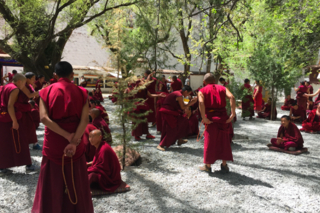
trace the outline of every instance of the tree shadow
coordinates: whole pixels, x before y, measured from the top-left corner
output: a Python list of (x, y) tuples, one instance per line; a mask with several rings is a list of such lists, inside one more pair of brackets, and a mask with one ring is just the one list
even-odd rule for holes
[(165, 152), (170, 151), (183, 154), (188, 154), (194, 156), (203, 157), (203, 148), (197, 148), (183, 147), (173, 146), (171, 147)]

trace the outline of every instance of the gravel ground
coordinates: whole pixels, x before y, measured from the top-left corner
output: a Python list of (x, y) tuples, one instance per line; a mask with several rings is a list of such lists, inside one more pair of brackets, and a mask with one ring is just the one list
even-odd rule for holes
[[(122, 174), (122, 178), (132, 187), (130, 192), (97, 198), (93, 198), (95, 212), (143, 212), (238, 212), (320, 212), (320, 168), (319, 135), (302, 133), (305, 141), (305, 146), (309, 148), (309, 153), (296, 156), (270, 151), (265, 147), (271, 138), (276, 136), (281, 121), (269, 121), (258, 119), (251, 121), (241, 121), (239, 112), (238, 120), (235, 124), (236, 139), (234, 141), (233, 150), (234, 162), (229, 163), (231, 173), (224, 175), (219, 173), (220, 161), (211, 166), (216, 171), (211, 175), (197, 171), (202, 164), (203, 158), (203, 141), (197, 143), (195, 139), (190, 139), (188, 143), (180, 147), (174, 146), (164, 153), (155, 149), (161, 137), (156, 134), (155, 128), (150, 128), (150, 132), (157, 136), (153, 142), (145, 142), (140, 151), (143, 161), (140, 166), (127, 168)], [(38, 173), (25, 174), (25, 167), (12, 168), (13, 174), (0, 177), (0, 212), (30, 212), (32, 205), (38, 177)], [(31, 151), (33, 163), (40, 165), (41, 160), (41, 151)], [(111, 120), (115, 119), (111, 113), (116, 107), (106, 98), (106, 107)], [(43, 140), (44, 128), (42, 124), (37, 132), (40, 145)], [(119, 131), (118, 127), (111, 124), (110, 129), (114, 132)], [(278, 117), (289, 113), (278, 110)]]

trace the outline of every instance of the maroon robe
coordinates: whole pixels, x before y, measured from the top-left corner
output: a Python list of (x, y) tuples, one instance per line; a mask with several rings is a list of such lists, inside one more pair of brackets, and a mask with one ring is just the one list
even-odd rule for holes
[(303, 107), (299, 106), (298, 105), (298, 109), (296, 110), (292, 107), (291, 106), (292, 112), (292, 116), (297, 117), (299, 117), (300, 115), (300, 119), (294, 121), (303, 122), (306, 118), (306, 111)]
[(303, 96), (303, 95), (307, 93), (308, 89), (308, 87), (304, 85), (301, 85), (297, 88), (299, 88), (299, 91), (296, 92), (297, 96), (296, 95), (297, 104), (305, 109), (307, 108), (307, 98)]
[(227, 114), (226, 107), (226, 88), (220, 85), (213, 84), (209, 84), (200, 90), (204, 96), (205, 114), (208, 119), (214, 123), (206, 125), (204, 144), (204, 164), (213, 164), (216, 160), (220, 160), (233, 161), (233, 159), (230, 141), (231, 141), (232, 131), (232, 124), (225, 122), (230, 118)]
[[(156, 122), (156, 113), (155, 102), (155, 98), (149, 97), (148, 97), (146, 101), (147, 104), (150, 110), (153, 110), (147, 116), (147, 118), (148, 122), (152, 122), (152, 123)], [(156, 89), (157, 79), (153, 77), (152, 78), (152, 82), (146, 87), (149, 93), (152, 94), (156, 94)]]
[(39, 127), (40, 123), (40, 119), (39, 110), (35, 108), (34, 108), (32, 109), (31, 110), (31, 116), (36, 129)]
[(95, 109), (96, 108), (99, 109), (100, 113), (100, 116), (104, 119), (107, 124), (109, 124), (109, 117), (105, 109), (102, 105), (96, 105)]
[[(22, 131), (21, 121), (22, 113), (15, 107), (16, 116), (19, 124), (19, 131), (13, 130), (13, 136), (12, 133), (12, 121), (10, 116), (8, 112), (8, 104), (10, 95), (13, 90), (18, 89), (14, 83), (10, 83), (0, 88), (0, 133), (1, 137), (0, 144), (0, 169), (3, 169), (18, 166), (27, 165), (31, 165), (31, 161), (29, 147), (28, 142), (26, 142), (26, 138), (23, 138)], [(15, 143), (17, 148), (15, 150)], [(20, 151), (20, 154), (16, 153)]]
[(165, 99), (160, 110), (162, 118), (161, 139), (161, 141), (159, 145), (163, 147), (167, 147), (167, 148), (174, 144), (178, 139), (182, 139), (187, 137), (188, 133), (188, 120), (184, 117), (180, 106), (178, 101), (176, 101), (177, 96), (178, 97), (182, 97), (181, 91), (175, 91), (171, 93), (165, 98)]
[[(162, 128), (162, 118), (160, 110), (163, 103), (166, 97), (160, 97), (157, 99), (156, 112), (156, 121), (157, 131), (161, 132)], [(168, 95), (168, 93), (166, 93), (162, 92), (162, 94)]]
[(316, 109), (317, 108), (317, 104), (320, 103), (320, 93), (315, 100), (314, 102), (313, 109)]
[[(314, 86), (310, 85), (308, 86), (307, 86), (309, 90), (310, 94), (313, 94), (313, 87)], [(313, 97), (309, 97), (309, 100), (312, 101), (313, 101)]]
[[(260, 111), (264, 105), (263, 103), (262, 94), (263, 87), (261, 86), (259, 86), (259, 91), (256, 96), (254, 100), (254, 110)], [(255, 95), (257, 89), (255, 87), (254, 92)]]
[(309, 114), (308, 118), (302, 122), (302, 130), (309, 132), (313, 132), (320, 131), (320, 116), (316, 115), (316, 113), (317, 109), (313, 109)]
[[(68, 196), (65, 192), (65, 187), (61, 168), (63, 152), (65, 148), (70, 142), (64, 138), (46, 127), (43, 145), (43, 155), (38, 183), (33, 206), (32, 213), (54, 213), (58, 212), (65, 213), (93, 213), (93, 208), (88, 180), (85, 155), (85, 145), (83, 139), (77, 147), (76, 152), (73, 157), (73, 165), (74, 181), (78, 202), (75, 206), (71, 203)], [(75, 133), (80, 123), (83, 108), (87, 102), (87, 92), (86, 90), (71, 83), (70, 79), (64, 78), (60, 78), (58, 82), (47, 87), (40, 91), (40, 96), (47, 108), (49, 117), (67, 132)], [(72, 201), (76, 200), (75, 199), (71, 175), (71, 158), (64, 156), (64, 172)]]
[(100, 89), (98, 93), (97, 90), (94, 92), (94, 97), (95, 99), (100, 101), (101, 102), (105, 101), (104, 100), (104, 98), (103, 98), (101, 90)]
[(99, 129), (92, 124), (88, 124), (83, 135), (82, 140), (85, 146), (85, 152), (86, 160), (87, 162), (91, 162), (93, 160), (96, 150), (97, 149), (93, 146), (91, 144), (89, 140), (89, 135), (91, 131)]
[(58, 82), (59, 81), (55, 78), (53, 78), (49, 80), (51, 85), (52, 84), (53, 84)]
[(285, 100), (283, 107), (282, 105), (281, 108), (283, 110), (290, 111), (291, 106), (294, 102), (294, 99), (288, 99), (290, 100), (286, 99)]
[[(167, 81), (165, 82), (159, 81), (158, 86), (159, 93), (160, 92), (169, 93), (168, 89), (167, 88)], [(160, 89), (160, 85), (162, 85), (161, 91)]]
[(271, 139), (271, 143), (275, 146), (281, 148), (285, 148), (283, 149), (288, 150), (289, 147), (296, 147), (298, 150), (303, 148), (303, 145), (304, 141), (300, 132), (296, 125), (294, 123), (290, 122), (288, 128), (286, 128), (281, 125), (278, 131), (278, 133), (277, 137), (283, 137), (281, 138), (285, 141), (284, 142), (283, 144), (276, 144), (277, 138), (273, 138)]
[[(254, 116), (254, 101), (251, 94), (247, 94), (249, 95), (245, 95), (242, 100), (242, 116), (243, 118), (247, 117), (251, 117)], [(248, 92), (246, 93), (249, 93), (249, 89), (251, 88), (250, 84), (244, 84), (243, 89), (244, 90)]]
[[(33, 119), (31, 113), (31, 105), (28, 103), (29, 99), (26, 94), (25, 94), (21, 91), (20, 91), (17, 102), (14, 107), (17, 107), (18, 111), (21, 111), (22, 113), (21, 123), (19, 128), (21, 128), (20, 133), (21, 133), (20, 137), (24, 137), (25, 139), (24, 141), (29, 144), (33, 144), (37, 142), (36, 127), (33, 121)], [(32, 93), (34, 92), (32, 88), (29, 84), (28, 86), (26, 83), (25, 87)]]
[(180, 79), (177, 79), (177, 80), (171, 83), (171, 85), (172, 91), (176, 91), (181, 90), (183, 86), (182, 87), (182, 83)]
[[(265, 110), (261, 112), (259, 112), (257, 118), (265, 118), (270, 119), (271, 113), (271, 104), (269, 105), (270, 104), (265, 104), (264, 109), (265, 107)], [(275, 111), (274, 114), (275, 112), (275, 117), (277, 117), (277, 111), (275, 107)]]
[(199, 124), (198, 126), (199, 122), (198, 119), (196, 115), (192, 113), (190, 117), (188, 118), (186, 114), (184, 114), (184, 118), (185, 116), (188, 120), (188, 137), (193, 136), (197, 136), (199, 132)]
[(92, 164), (92, 166), (88, 167), (88, 179), (90, 184), (97, 183), (100, 188), (105, 191), (109, 192), (113, 192), (120, 186), (122, 182), (120, 170), (121, 170), (120, 164), (117, 156), (113, 149), (106, 142), (102, 141), (99, 147), (96, 151)]
[(101, 116), (99, 116), (92, 121), (92, 125), (93, 125), (101, 131), (103, 135), (104, 141), (105, 139), (108, 143), (112, 143), (112, 139), (111, 132), (109, 128), (107, 123), (105, 121)]

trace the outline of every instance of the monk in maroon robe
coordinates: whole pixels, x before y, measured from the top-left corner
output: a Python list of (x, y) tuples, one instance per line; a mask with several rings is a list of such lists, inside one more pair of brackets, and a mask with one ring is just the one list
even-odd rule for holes
[(91, 144), (89, 140), (89, 135), (91, 131), (99, 129), (92, 124), (90, 122), (87, 126), (83, 135), (82, 140), (85, 146), (85, 150), (86, 162), (91, 162), (93, 160), (96, 150), (97, 149), (93, 146)]
[(316, 93), (312, 94), (304, 94), (303, 96), (307, 98), (309, 97), (313, 97), (317, 95), (318, 95), (314, 102), (313, 109), (316, 109), (317, 108), (317, 104), (320, 103), (320, 89), (318, 89)]
[(31, 116), (34, 124), (36, 128), (37, 130), (40, 124), (40, 117), (39, 110), (36, 106), (36, 103), (32, 100), (30, 100), (29, 103), (31, 107)]
[(15, 106), (21, 89), (25, 88), (26, 80), (25, 76), (20, 74), (16, 74), (12, 80), (13, 82), (1, 87), (0, 92), (0, 133), (1, 137), (0, 144), (0, 175), (11, 172), (8, 168), (18, 166), (26, 165), (31, 166), (31, 161), (29, 148), (28, 139), (22, 137), (21, 124), (22, 113)]
[(100, 115), (105, 121), (109, 126), (109, 117), (105, 109), (100, 103), (100, 101), (96, 100), (90, 100), (90, 108), (95, 108), (99, 110), (100, 111)]
[(281, 117), (281, 125), (278, 131), (278, 133), (277, 138), (272, 138), (271, 140), (271, 144), (266, 145), (269, 146), (273, 146), (285, 149), (286, 150), (293, 151), (302, 149), (304, 141), (301, 134), (299, 130), (295, 124), (291, 122), (291, 120), (289, 116), (285, 115)]
[(290, 111), (290, 109), (294, 101), (294, 99), (291, 99), (291, 95), (287, 95), (287, 97), (286, 98), (283, 106), (281, 106), (281, 109), (286, 111)]
[[(271, 104), (272, 100), (270, 97), (267, 103), (262, 110), (258, 112), (258, 116), (256, 117), (259, 118), (270, 119), (271, 115)], [(277, 111), (275, 107), (274, 109), (275, 117), (277, 117)]]
[(109, 144), (102, 140), (102, 132), (98, 130), (94, 130), (90, 133), (89, 138), (91, 145), (96, 148), (96, 152), (94, 158), (92, 162), (87, 163), (88, 169), (88, 179), (89, 183), (92, 188), (98, 187), (104, 191), (113, 192), (120, 187), (123, 182), (121, 178), (121, 172), (120, 174), (121, 169), (120, 164), (118, 158), (116, 154)]
[[(308, 80), (307, 82), (306, 80), (305, 85), (308, 89), (308, 94), (313, 94), (313, 87)], [(309, 97), (309, 100), (312, 101), (313, 101), (313, 97)]]
[(105, 121), (101, 116), (99, 109), (95, 108), (92, 108), (90, 111), (90, 115), (92, 119), (92, 124), (97, 128), (103, 133), (103, 139), (109, 143), (110, 145), (112, 142), (112, 137), (111, 132), (108, 125)]
[(296, 95), (297, 104), (305, 109), (307, 108), (307, 98), (303, 95), (308, 93), (308, 87), (306, 86), (304, 81), (302, 81), (301, 83), (300, 81), (300, 86), (298, 88), (294, 88), (294, 90), (296, 91), (297, 97)]
[(313, 109), (309, 114), (307, 119), (302, 122), (302, 129), (300, 129), (300, 131), (304, 131), (308, 133), (320, 133), (320, 103), (317, 104), (317, 109)]
[(38, 81), (37, 79), (34, 84), (35, 84), (34, 90), (37, 91), (41, 90), (42, 89), (44, 85), (46, 85), (45, 77), (43, 75), (39, 75), (38, 77)]
[[(160, 97), (159, 99), (158, 97), (156, 108), (156, 122), (157, 130), (158, 134), (160, 134), (162, 130), (162, 118), (160, 110), (164, 101), (166, 97)], [(169, 93), (160, 92), (163, 94), (167, 96), (168, 94)]]
[[(13, 69), (12, 74), (10, 73), (9, 72), (6, 76), (2, 77), (2, 80), (4, 80), (8, 83), (12, 83), (13, 79), (14, 76), (16, 76), (14, 75), (18, 73), (16, 72), (18, 71), (14, 70)], [(8, 80), (5, 79), (8, 78)]]
[(85, 152), (85, 146), (81, 138), (89, 121), (89, 109), (87, 91), (83, 88), (77, 86), (71, 83), (74, 74), (72, 66), (67, 62), (60, 62), (55, 65), (55, 71), (59, 79), (57, 83), (51, 85), (40, 91), (40, 117), (42, 122), (45, 126), (45, 135), (43, 145), (43, 156), (41, 165), (41, 169), (33, 206), (31, 213), (93, 213), (93, 208), (88, 179)]
[(194, 104), (197, 100), (197, 98), (192, 99), (188, 104), (184, 104), (183, 97), (188, 97), (192, 92), (191, 86), (184, 86), (181, 91), (175, 91), (169, 94), (165, 99), (160, 110), (162, 118), (161, 141), (157, 148), (159, 150), (164, 151), (172, 145), (178, 141), (178, 146), (183, 144), (188, 142), (182, 139), (188, 137), (188, 120), (183, 115), (183, 111), (188, 107)]
[[(199, 91), (199, 105), (202, 121), (206, 126), (205, 130), (204, 147), (204, 166), (199, 169), (206, 172), (211, 173), (211, 164), (214, 164), (216, 160), (222, 160), (221, 169), (222, 172), (225, 173), (229, 172), (229, 168), (226, 161), (233, 161), (233, 159), (230, 141), (231, 141), (231, 137), (232, 127), (231, 123), (234, 118), (235, 114), (235, 98), (226, 87), (219, 85), (215, 84), (215, 79), (212, 73), (207, 73), (204, 77), (204, 83), (206, 86)], [(226, 99), (230, 99), (231, 113), (229, 117), (226, 109)]]
[(172, 79), (173, 82), (171, 84), (170, 92), (178, 91), (182, 89), (183, 86), (181, 80), (179, 79), (175, 76), (173, 76)]
[(301, 123), (306, 119), (306, 110), (302, 107), (298, 105), (297, 106), (297, 102), (294, 102), (291, 107), (289, 116), (290, 116), (292, 122), (296, 122)]
[(102, 95), (101, 87), (100, 83), (103, 81), (100, 79), (98, 79), (96, 83), (95, 89), (94, 91), (94, 95), (98, 101), (99, 100), (101, 102), (105, 101), (104, 100), (103, 96)]
[(192, 112), (191, 107), (189, 107), (185, 109), (185, 111), (184, 118), (185, 116), (188, 120), (188, 135), (186, 136), (190, 137), (197, 136), (199, 132), (199, 122), (197, 116)]
[(50, 84), (53, 84), (58, 82), (58, 77), (56, 73), (54, 71), (53, 76), (53, 78), (49, 80)]
[[(153, 77), (153, 72), (152, 74), (150, 70), (146, 70), (144, 74), (146, 81), (147, 85), (146, 87), (149, 93), (152, 94), (156, 94), (157, 79)], [(149, 124), (150, 121), (153, 125), (155, 125), (156, 119), (156, 107), (155, 109), (156, 103), (156, 99), (154, 98), (147, 98), (146, 102), (149, 107), (149, 110), (151, 110), (147, 116), (147, 120)]]
[(244, 84), (242, 88), (243, 92), (242, 107), (242, 116), (244, 121), (245, 119), (245, 117), (249, 117), (249, 120), (252, 120), (252, 118), (254, 115), (254, 101), (252, 97), (252, 88), (250, 84), (250, 80), (249, 79), (245, 79)]
[(167, 86), (168, 81), (166, 79), (165, 75), (162, 75), (162, 77), (158, 84), (158, 91), (161, 92), (165, 93), (169, 93)]
[(228, 82), (227, 83), (225, 79), (221, 77), (220, 79), (219, 77), (219, 82), (225, 87), (227, 87), (229, 83)]

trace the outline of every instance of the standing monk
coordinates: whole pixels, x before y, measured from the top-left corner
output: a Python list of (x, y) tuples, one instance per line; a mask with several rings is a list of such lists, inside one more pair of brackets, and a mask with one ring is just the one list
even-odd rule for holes
[[(150, 70), (146, 70), (144, 74), (146, 80), (148, 84), (146, 87), (149, 93), (152, 94), (156, 94), (157, 79), (153, 77), (153, 72), (152, 74)], [(156, 107), (155, 109), (156, 103), (156, 99), (154, 98), (147, 98), (146, 102), (149, 107), (150, 111), (151, 110), (153, 111), (151, 112), (147, 115), (147, 119), (148, 123), (151, 122), (153, 126), (155, 125), (156, 121)]]
[[(296, 95), (297, 104), (305, 109), (307, 108), (307, 98), (303, 95), (308, 93), (308, 87), (306, 86), (304, 81), (302, 81), (301, 83), (300, 81), (300, 86), (298, 88), (294, 88), (294, 90), (296, 91), (297, 97)], [(311, 95), (310, 97), (312, 97)]]
[(177, 91), (182, 89), (182, 83), (180, 79), (176, 79), (178, 78), (175, 76), (172, 77), (173, 82), (171, 84), (170, 92), (172, 92)]
[(225, 81), (225, 79), (221, 77), (219, 80), (219, 81), (224, 87), (228, 87), (227, 86), (229, 83)]
[(20, 137), (21, 129), (20, 123), (21, 121), (22, 113), (15, 108), (15, 104), (17, 101), (20, 90), (25, 87), (26, 81), (26, 77), (20, 74), (16, 74), (12, 79), (13, 83), (10, 83), (0, 88), (0, 133), (1, 137), (0, 144), (0, 175), (10, 172), (7, 168), (18, 166), (27, 165), (31, 166), (31, 161), (29, 148), (28, 144), (23, 137)]
[[(199, 104), (202, 121), (206, 126), (205, 132), (204, 147), (204, 166), (199, 168), (201, 171), (205, 171), (211, 174), (211, 164), (214, 164), (216, 160), (222, 160), (221, 169), (222, 172), (225, 173), (229, 172), (229, 168), (226, 161), (233, 161), (233, 159), (230, 141), (231, 141), (231, 135), (232, 127), (231, 122), (235, 115), (235, 99), (231, 92), (227, 88), (220, 85), (215, 84), (215, 79), (212, 73), (207, 73), (204, 77), (204, 83), (206, 86), (199, 91)], [(226, 110), (226, 98), (230, 100), (231, 112), (229, 117)]]
[(255, 81), (256, 85), (254, 89), (253, 100), (254, 98), (254, 110), (259, 111), (261, 110), (263, 106), (262, 91), (263, 88), (262, 87), (259, 80), (257, 80)]
[(158, 84), (158, 91), (160, 92), (169, 93), (168, 88), (167, 90), (167, 85), (168, 81), (166, 79), (165, 75), (162, 75), (162, 77)]
[[(308, 89), (308, 94), (313, 94), (313, 87), (308, 80), (307, 82), (306, 80), (305, 84)], [(314, 99), (311, 97), (309, 97), (309, 100), (311, 101)]]
[(316, 109), (317, 108), (317, 104), (320, 103), (320, 89), (318, 89), (316, 93), (312, 94), (304, 94), (303, 96), (307, 98), (309, 97), (313, 97), (317, 95), (318, 95), (314, 102), (313, 109)]
[(168, 95), (165, 99), (160, 110), (159, 110), (161, 114), (162, 118), (161, 141), (157, 148), (162, 151), (165, 151), (165, 147), (168, 148), (172, 145), (178, 140), (178, 146), (188, 142), (182, 139), (188, 137), (188, 120), (183, 115), (183, 111), (187, 108), (194, 104), (197, 100), (197, 98), (192, 99), (188, 104), (184, 104), (183, 97), (189, 96), (192, 92), (191, 86), (184, 86), (182, 90), (173, 92)]
[(74, 74), (72, 66), (67, 62), (58, 62), (55, 67), (55, 71), (59, 78), (58, 82), (40, 91), (40, 117), (42, 122), (45, 126), (45, 133), (43, 149), (43, 156), (41, 165), (41, 169), (33, 206), (32, 213), (93, 213), (93, 208), (88, 180), (85, 154), (85, 147), (81, 138), (89, 121), (88, 115), (89, 111), (88, 99), (86, 90), (71, 83)]
[[(11, 73), (8, 73), (7, 75), (2, 78), (3, 81), (4, 79), (7, 83), (11, 83), (13, 79), (13, 78), (17, 73), (17, 71), (15, 70), (13, 70), (11, 75)], [(8, 78), (8, 81), (5, 79)]]
[(250, 84), (250, 80), (249, 79), (245, 79), (244, 82), (244, 84), (242, 88), (243, 92), (242, 107), (242, 116), (244, 121), (245, 119), (245, 117), (249, 117), (249, 120), (252, 120), (254, 115), (254, 101), (252, 97), (252, 88)]

